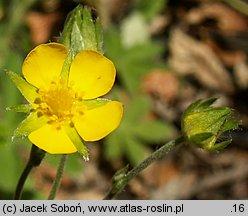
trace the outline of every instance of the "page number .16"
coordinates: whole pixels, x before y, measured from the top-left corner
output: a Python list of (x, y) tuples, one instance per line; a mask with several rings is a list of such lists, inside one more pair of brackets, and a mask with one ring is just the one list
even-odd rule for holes
[(244, 212), (245, 211), (245, 207), (244, 204), (235, 204), (231, 207), (233, 207), (233, 210), (230, 212)]

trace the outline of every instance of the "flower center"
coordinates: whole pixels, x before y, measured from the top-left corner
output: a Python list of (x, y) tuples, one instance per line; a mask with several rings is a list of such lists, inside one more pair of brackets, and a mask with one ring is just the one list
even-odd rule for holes
[(51, 112), (51, 114), (55, 115), (59, 118), (64, 116), (70, 114), (70, 113), (74, 100), (72, 93), (69, 89), (63, 88), (58, 88), (49, 91), (45, 94), (43, 99), (49, 108)]
[(39, 92), (41, 98), (36, 100), (35, 102), (38, 106), (38, 112), (39, 110), (41, 115), (46, 115), (51, 118), (51, 122), (56, 121), (62, 121), (68, 118), (70, 119), (72, 116), (72, 111), (73, 105), (76, 100), (75, 95), (72, 90), (61, 82), (57, 83), (59, 84), (53, 82), (50, 87), (47, 91), (40, 89)]

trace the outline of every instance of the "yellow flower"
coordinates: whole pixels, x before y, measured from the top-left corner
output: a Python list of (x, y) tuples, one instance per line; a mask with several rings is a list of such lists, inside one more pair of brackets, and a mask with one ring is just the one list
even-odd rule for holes
[(62, 44), (54, 43), (43, 44), (38, 46), (30, 52), (24, 61), (22, 70), (25, 80), (13, 72), (7, 73), (30, 104), (30, 114), (19, 126), (15, 132), (15, 136), (26, 135), (32, 143), (47, 152), (53, 154), (66, 154), (78, 151), (87, 159), (87, 150), (82, 141), (95, 141), (101, 139), (118, 127), (123, 113), (123, 108), (120, 102), (97, 98), (108, 93), (111, 89), (115, 79), (116, 71), (112, 62), (101, 54), (95, 51), (90, 50), (82, 51), (76, 55), (70, 66), (67, 65), (68, 55), (68, 51)]

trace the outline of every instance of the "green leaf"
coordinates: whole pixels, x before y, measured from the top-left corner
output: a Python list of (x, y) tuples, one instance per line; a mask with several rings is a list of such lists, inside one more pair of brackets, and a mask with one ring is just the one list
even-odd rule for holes
[(146, 153), (148, 152), (145, 146), (141, 144), (141, 142), (134, 138), (130, 137), (125, 137), (125, 149), (126, 155), (128, 158), (131, 164), (132, 165), (134, 166), (138, 164), (144, 160), (147, 154)]
[(125, 135), (118, 129), (119, 130), (115, 131), (109, 135), (105, 138), (104, 152), (107, 159), (114, 161), (121, 159), (125, 151), (125, 143), (123, 142), (125, 139)]
[(167, 3), (168, 0), (139, 0), (138, 8), (141, 13), (148, 19), (150, 20), (151, 19), (156, 15), (162, 11), (165, 7)]
[(141, 122), (143, 123), (139, 124), (132, 128), (135, 136), (136, 136), (144, 141), (149, 142), (153, 143), (151, 144), (156, 144), (156, 143), (171, 139), (175, 134), (175, 130), (172, 125), (169, 124), (165, 122), (163, 122), (156, 120), (150, 120), (152, 121)]
[(8, 191), (13, 192), (13, 189), (16, 184), (18, 179), (20, 176), (21, 170), (23, 165), (20, 159), (21, 159), (19, 154), (18, 156), (16, 149), (15, 151), (15, 146), (11, 145), (0, 145), (0, 154), (1, 174), (2, 172), (0, 180), (1, 189)]
[(117, 66), (118, 68), (118, 62), (121, 60), (119, 56), (122, 54), (120, 53), (124, 53), (124, 48), (122, 44), (120, 34), (117, 28), (110, 26), (104, 33), (104, 44), (106, 51), (106, 55), (110, 57), (115, 63)]
[(10, 71), (8, 71), (7, 74), (10, 78), (15, 84), (22, 94), (27, 100), (28, 102), (32, 103), (36, 100), (35, 99), (40, 97), (38, 93), (37, 92), (37, 88), (33, 86), (23, 79), (22, 77), (15, 73)]
[(151, 102), (148, 97), (140, 96), (142, 97), (137, 97), (135, 100), (131, 101), (131, 103), (127, 105), (126, 110), (126, 115), (125, 113), (126, 119), (126, 120), (132, 124), (132, 123), (136, 123), (140, 121), (141, 120), (143, 120), (144, 116), (148, 113), (151, 107)]

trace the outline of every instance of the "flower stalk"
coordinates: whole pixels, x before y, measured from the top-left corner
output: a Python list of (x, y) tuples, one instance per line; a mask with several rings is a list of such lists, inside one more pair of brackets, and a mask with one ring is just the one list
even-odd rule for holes
[(67, 159), (67, 155), (63, 154), (61, 157), (61, 159), (58, 167), (56, 176), (53, 183), (50, 193), (48, 197), (48, 200), (54, 200), (54, 199), (56, 196), (58, 190), (60, 186), (61, 182), (65, 167), (66, 159)]
[(142, 162), (136, 166), (131, 170), (128, 173), (128, 166), (124, 167), (124, 168), (116, 172), (112, 179), (112, 184), (110, 189), (108, 193), (104, 198), (106, 200), (114, 199), (125, 187), (129, 182), (131, 180), (134, 178), (142, 171), (150, 165), (155, 161), (160, 159), (165, 155), (169, 153), (172, 150), (178, 145), (184, 143), (185, 141), (184, 137), (180, 137), (167, 143), (154, 152)]
[(22, 173), (19, 180), (18, 181), (15, 192), (14, 197), (15, 200), (20, 200), (22, 195), (23, 188), (28, 176), (33, 168), (39, 166), (41, 162), (45, 155), (45, 151), (44, 151), (40, 149), (34, 145), (32, 145), (32, 146), (29, 159), (27, 163), (25, 168)]

